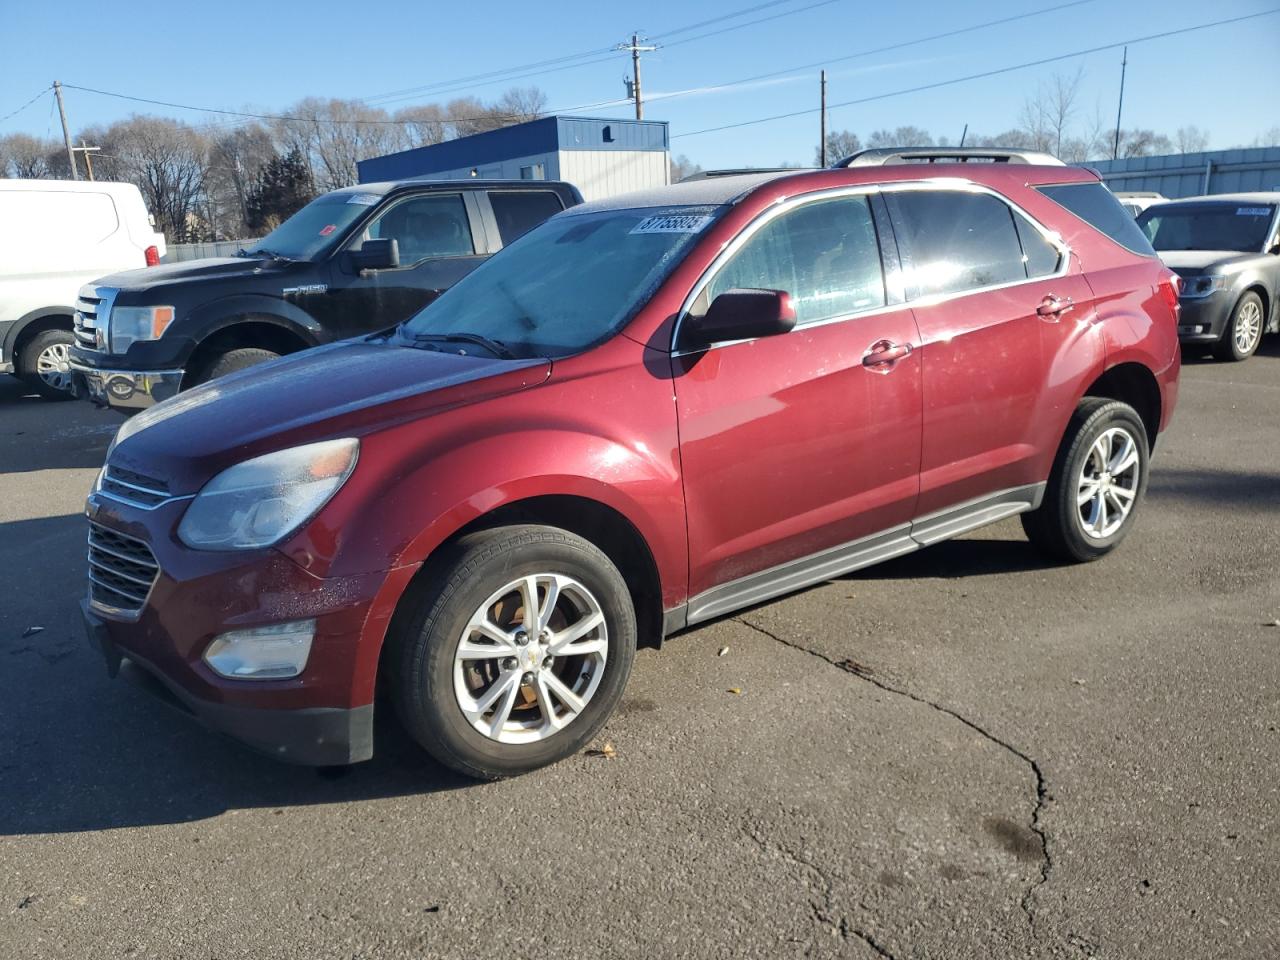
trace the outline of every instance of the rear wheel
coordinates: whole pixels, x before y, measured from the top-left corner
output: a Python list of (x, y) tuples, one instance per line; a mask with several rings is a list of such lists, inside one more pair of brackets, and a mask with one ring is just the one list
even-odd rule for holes
[(1085, 562), (1101, 557), (1116, 547), (1130, 529), (1137, 506), (1146, 488), (1149, 460), (1149, 447), (1143, 422), (1135, 410), (1123, 402), (1103, 398), (1086, 398), (1074, 413), (1055, 462), (1041, 507), (1022, 516), (1023, 528), (1031, 542), (1046, 553), (1058, 559)]
[(280, 354), (263, 348), (236, 348), (214, 357), (205, 365), (195, 382), (198, 384), (272, 360), (279, 358)]
[(19, 364), (23, 379), (45, 399), (64, 400), (73, 398), (69, 350), (74, 342), (74, 335), (70, 330), (54, 329), (40, 332), (31, 338), (20, 351)]
[(1235, 307), (1221, 339), (1214, 347), (1215, 358), (1226, 361), (1243, 361), (1256, 352), (1262, 338), (1264, 323), (1264, 314), (1261, 299), (1257, 293), (1247, 292), (1240, 298)]
[(598, 732), (620, 700), (635, 654), (636, 626), (631, 596), (619, 571), (596, 546), (562, 529), (535, 525), (518, 525), (477, 532), (448, 547), (432, 564), (429, 587), (389, 653), (390, 684), (399, 715), (414, 738), (439, 761), (467, 775), (487, 780), (516, 775), (556, 762), (578, 751)]

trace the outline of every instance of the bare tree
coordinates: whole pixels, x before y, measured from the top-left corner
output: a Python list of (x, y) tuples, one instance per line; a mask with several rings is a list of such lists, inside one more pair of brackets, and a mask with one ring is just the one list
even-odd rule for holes
[(525, 122), (539, 118), (545, 114), (548, 100), (545, 92), (534, 86), (524, 88), (516, 87), (510, 89), (499, 98), (494, 108), (497, 113), (502, 114), (505, 122), (511, 124)]
[(1172, 141), (1165, 135), (1156, 133), (1151, 129), (1135, 129), (1121, 130), (1119, 145), (1119, 157), (1123, 158), (1149, 156), (1174, 153), (1174, 148)]
[[(848, 157), (858, 152), (862, 147), (860, 139), (855, 132), (847, 130), (828, 131), (826, 139), (826, 157), (829, 164)], [(820, 147), (815, 149), (814, 165), (821, 165), (822, 159), (822, 152)]]
[[(0, 176), (28, 179), (40, 179), (66, 176), (69, 172), (63, 147), (57, 141), (31, 136), (20, 132), (0, 137)], [(59, 164), (56, 159), (61, 150), (62, 160)]]
[(202, 208), (208, 169), (209, 144), (206, 138), (189, 126), (173, 119), (136, 115), (112, 125), (99, 135), (103, 159), (110, 161), (111, 177), (138, 185), (158, 225), (172, 242), (204, 239), (211, 231), (206, 212)]
[(1188, 125), (1178, 129), (1173, 139), (1178, 152), (1185, 153), (1195, 153), (1207, 150), (1209, 141), (1209, 133), (1194, 125)]
[(867, 146), (871, 148), (932, 146), (932, 139), (928, 131), (918, 127), (908, 125), (898, 127), (891, 131), (886, 129), (874, 130), (867, 139)]
[(401, 129), (406, 142), (406, 147), (417, 147), (439, 143), (447, 139), (449, 131), (444, 113), (437, 104), (425, 104), (404, 108), (395, 113), (394, 118), (402, 123)]
[(1042, 89), (1041, 96), (1045, 104), (1043, 114), (1048, 130), (1053, 135), (1053, 151), (1055, 156), (1061, 156), (1068, 126), (1075, 111), (1080, 86), (1083, 76), (1083, 66), (1079, 66), (1075, 73), (1070, 75), (1055, 73), (1050, 82)]
[(208, 178), (206, 188), (208, 202), (217, 212), (216, 220), (229, 238), (236, 239), (248, 236), (248, 205), (250, 190), (257, 181), (263, 168), (278, 155), (271, 134), (266, 127), (257, 122), (227, 131), (211, 134)]
[(670, 158), (670, 165), (669, 176), (670, 182), (675, 183), (702, 171), (702, 167), (692, 161), (684, 154)]

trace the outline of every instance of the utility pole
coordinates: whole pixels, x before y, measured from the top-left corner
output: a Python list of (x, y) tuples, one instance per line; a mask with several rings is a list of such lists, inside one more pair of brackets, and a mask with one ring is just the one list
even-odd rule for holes
[(820, 73), (820, 167), (827, 168), (827, 116), (826, 99), (827, 85), (825, 68)]
[(1122, 62), (1122, 69), (1116, 125), (1113, 144), (1113, 160), (1118, 159), (1118, 153), (1121, 129), (1121, 120), (1127, 62), (1127, 47), (1125, 45)]
[(70, 136), (64, 105), (62, 93), (62, 87), (60, 81), (54, 81), (53, 85), (58, 107), (73, 181), (79, 179), (74, 150)]
[(88, 147), (83, 137), (81, 146), (72, 148), (74, 152), (83, 153), (87, 170), (88, 181), (95, 181), (91, 157), (91, 152), (100, 152), (101, 148), (98, 146)]
[(643, 119), (643, 106), (640, 63), (640, 52), (652, 52), (657, 49), (655, 45), (642, 45), (642, 39), (638, 33), (633, 33), (630, 44), (622, 43), (617, 45), (616, 50), (629, 50), (632, 55), (633, 75), (628, 87), (628, 96), (634, 100), (637, 121)]

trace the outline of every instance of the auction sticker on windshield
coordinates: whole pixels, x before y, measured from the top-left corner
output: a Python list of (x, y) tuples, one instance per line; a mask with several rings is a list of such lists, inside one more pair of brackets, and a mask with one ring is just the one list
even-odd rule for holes
[(353, 194), (345, 201), (349, 204), (356, 204), (366, 206), (370, 206), (376, 204), (381, 198), (375, 194), (361, 193), (363, 194)]
[(628, 232), (632, 234), (671, 233), (696, 233), (703, 229), (713, 218), (708, 215), (661, 215), (645, 218)]
[(1242, 207), (1237, 209), (1236, 216), (1265, 217), (1270, 215), (1270, 209), (1266, 207)]

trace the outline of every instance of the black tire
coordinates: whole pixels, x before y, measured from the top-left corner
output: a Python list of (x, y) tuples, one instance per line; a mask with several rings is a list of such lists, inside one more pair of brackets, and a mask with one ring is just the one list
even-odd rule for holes
[(261, 348), (237, 348), (214, 357), (207, 363), (195, 381), (195, 384), (203, 383), (271, 360), (278, 359), (281, 355), (273, 351)]
[[(1073, 415), (1055, 460), (1042, 504), (1037, 510), (1021, 515), (1023, 529), (1032, 543), (1052, 558), (1077, 562), (1092, 561), (1110, 552), (1123, 540), (1132, 526), (1147, 485), (1149, 465), (1149, 445), (1143, 421), (1132, 407), (1120, 401), (1090, 397), (1083, 400)], [(1086, 467), (1095, 443), (1111, 428), (1120, 428), (1133, 440), (1137, 451), (1136, 477), (1123, 470), (1121, 477), (1125, 485), (1134, 480), (1132, 505), (1117, 529), (1102, 538), (1088, 532), (1082, 512), (1093, 504), (1078, 505), (1078, 496)], [(1099, 499), (1106, 504), (1113, 502), (1100, 495)], [(1088, 465), (1092, 473), (1096, 461)]]
[(74, 344), (75, 338), (71, 330), (54, 329), (42, 331), (34, 335), (23, 345), (18, 358), (18, 369), (24, 382), (46, 400), (60, 401), (73, 399), (70, 374), (66, 375), (66, 389), (60, 388), (46, 381), (38, 372), (41, 355), (52, 348), (63, 347), (68, 348)]
[[(1265, 315), (1261, 298), (1256, 292), (1249, 291), (1242, 296), (1234, 307), (1230, 318), (1219, 341), (1214, 345), (1213, 352), (1216, 359), (1231, 362), (1239, 362), (1247, 359), (1255, 353), (1261, 342), (1265, 325)], [(1237, 340), (1237, 328), (1245, 316), (1256, 317), (1257, 327), (1257, 336), (1250, 338), (1246, 337), (1247, 342), (1243, 350)]]
[[(596, 735), (620, 701), (636, 651), (636, 619), (630, 593), (619, 571), (602, 551), (580, 537), (558, 528), (530, 524), (501, 527), (470, 534), (443, 549), (425, 571), (425, 587), (402, 624), (389, 639), (387, 683), (399, 716), (412, 737), (439, 762), (472, 778), (491, 780), (517, 775), (554, 763), (579, 751)], [(501, 743), (480, 732), (465, 716), (454, 689), (454, 660), (468, 622), (490, 596), (522, 576), (548, 572), (571, 577), (593, 594), (603, 614), (607, 641), (603, 673), (584, 709), (557, 731), (532, 743)], [(558, 667), (571, 682), (577, 669), (572, 658), (562, 658)], [(520, 684), (517, 699), (529, 688)]]

